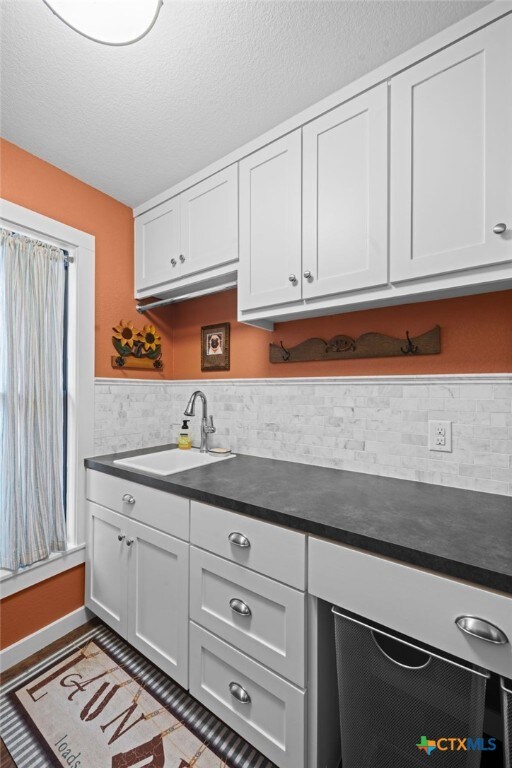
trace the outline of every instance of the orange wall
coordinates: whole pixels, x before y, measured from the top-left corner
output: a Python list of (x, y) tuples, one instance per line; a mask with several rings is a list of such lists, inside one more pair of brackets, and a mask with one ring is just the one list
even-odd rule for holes
[(1, 603), (0, 648), (4, 648), (35, 632), (65, 615), (81, 607), (83, 603), (85, 565), (80, 565), (59, 574), (3, 599)]
[[(277, 324), (273, 333), (236, 323), (236, 290), (175, 304), (172, 310), (171, 322), (173, 327), (173, 379), (246, 377), (358, 375), (512, 372), (512, 291), (507, 291), (362, 311)], [(273, 342), (291, 346), (316, 335), (327, 340), (338, 333), (355, 337), (369, 330), (405, 338), (406, 329), (414, 336), (429, 330), (438, 323), (442, 328), (442, 353), (434, 356), (389, 358), (284, 364), (269, 364), (268, 359), (268, 343)], [(231, 322), (231, 370), (226, 372), (200, 373), (200, 325), (225, 322)]]
[[(95, 367), (97, 376), (152, 378), (169, 378), (169, 372), (145, 371), (125, 372), (111, 367), (111, 356), (116, 353), (111, 343), (112, 329), (121, 319), (133, 321), (135, 325), (146, 322), (135, 310), (133, 295), (133, 216), (132, 209), (11, 143), (0, 138), (0, 196), (10, 201), (94, 235), (96, 239), (96, 282), (95, 341), (96, 356)], [(170, 349), (170, 333), (164, 321), (160, 326), (164, 349)]]

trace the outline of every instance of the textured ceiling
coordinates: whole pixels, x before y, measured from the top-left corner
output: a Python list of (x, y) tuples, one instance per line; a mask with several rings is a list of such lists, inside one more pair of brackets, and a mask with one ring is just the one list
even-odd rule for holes
[(18, 145), (133, 207), (219, 158), (358, 77), (483, 6), (486, 2), (445, 0), (300, 0), (165, 1), (158, 20), (150, 35), (133, 45), (119, 48), (103, 46), (79, 36), (56, 18), (41, 0), (1, 0), (1, 135)]

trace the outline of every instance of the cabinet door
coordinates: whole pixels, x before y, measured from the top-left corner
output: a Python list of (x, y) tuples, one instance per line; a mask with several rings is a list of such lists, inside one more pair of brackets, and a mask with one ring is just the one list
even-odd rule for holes
[(386, 83), (376, 87), (306, 125), (303, 130), (304, 197), (303, 236), (304, 299), (386, 284), (388, 278), (387, 219), (388, 215), (387, 178), (387, 140), (388, 100)]
[(192, 622), (190, 629), (190, 657), (194, 660), (190, 672), (190, 693), (280, 768), (305, 768), (306, 697), (305, 691), (289, 683), (263, 666)]
[(297, 130), (242, 160), (239, 165), (240, 183), (240, 251), (238, 297), (240, 310), (277, 305), (301, 299), (301, 131)]
[(186, 689), (188, 682), (188, 544), (134, 521), (129, 521), (127, 541), (130, 542), (128, 560), (128, 619), (127, 638), (129, 642)]
[(106, 623), (121, 635), (125, 637), (127, 622), (126, 608), (127, 598), (127, 559), (126, 530), (129, 522), (123, 516), (90, 502), (88, 502), (89, 520), (87, 559), (86, 605)]
[[(512, 260), (512, 160), (510, 140), (512, 131), (512, 15), (503, 19), (445, 49), (392, 79), (391, 90), (391, 281), (398, 281), (438, 274)], [(503, 234), (495, 234), (492, 227), (503, 222), (511, 228)]]
[(180, 200), (178, 196), (135, 218), (136, 256), (135, 260), (136, 282), (136, 291), (159, 285), (180, 277), (180, 219), (179, 214)]
[(182, 276), (191, 273), (220, 266), (238, 259), (238, 170), (235, 164), (194, 186), (180, 195), (181, 221), (181, 249), (180, 256)]

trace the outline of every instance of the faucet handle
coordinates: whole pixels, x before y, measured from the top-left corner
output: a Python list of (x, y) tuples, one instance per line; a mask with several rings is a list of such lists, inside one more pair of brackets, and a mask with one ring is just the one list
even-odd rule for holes
[(216, 429), (213, 422), (213, 416), (209, 415), (207, 422), (206, 431), (209, 433), (215, 433)]

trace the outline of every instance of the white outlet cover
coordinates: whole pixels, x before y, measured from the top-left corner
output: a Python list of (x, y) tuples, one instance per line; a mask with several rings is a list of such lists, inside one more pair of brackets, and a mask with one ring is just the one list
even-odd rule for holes
[(433, 451), (452, 452), (452, 421), (438, 421), (430, 420), (428, 423), (428, 446), (429, 450)]

